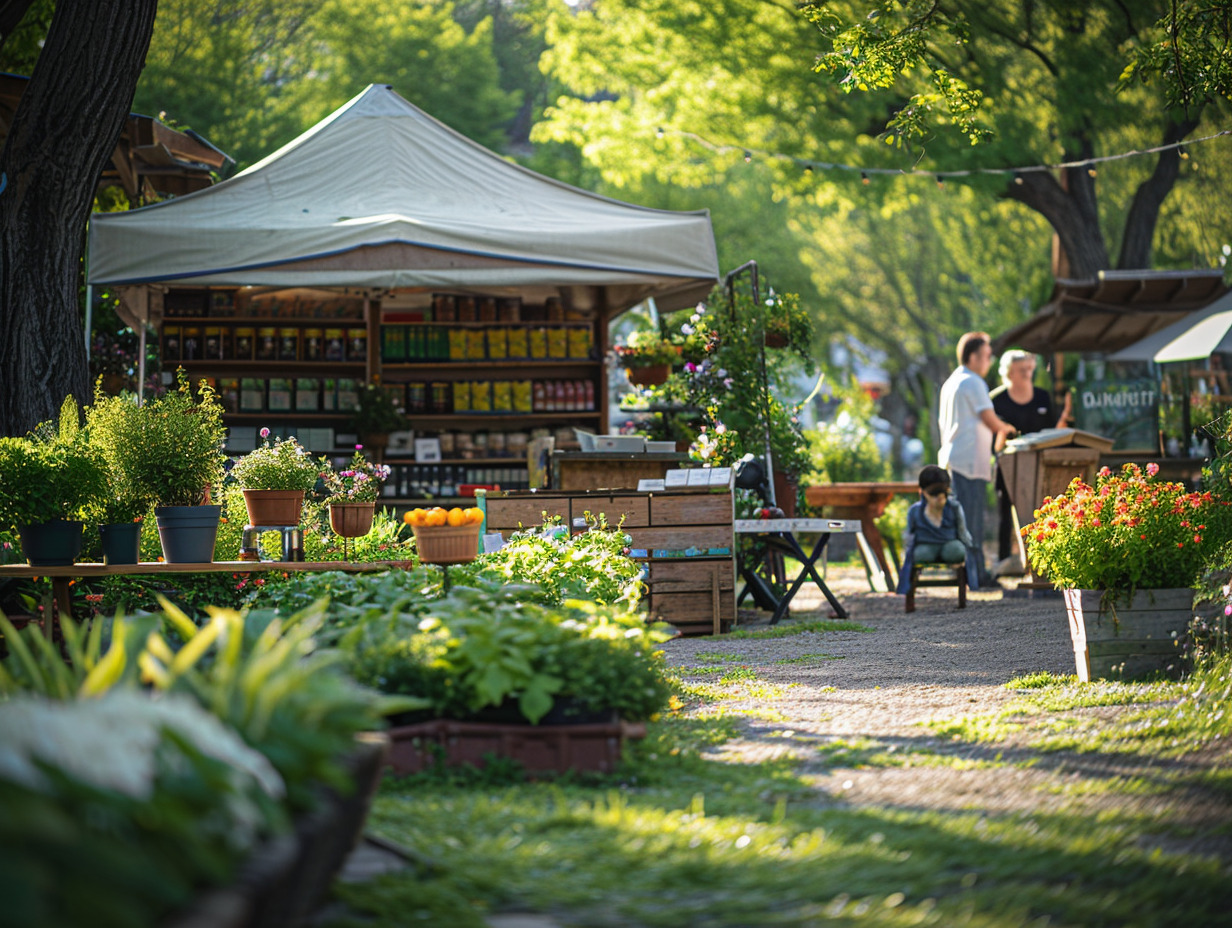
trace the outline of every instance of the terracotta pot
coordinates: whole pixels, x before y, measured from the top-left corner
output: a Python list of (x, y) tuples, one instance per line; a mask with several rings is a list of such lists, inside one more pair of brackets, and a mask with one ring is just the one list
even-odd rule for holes
[(671, 372), (671, 365), (667, 363), (648, 366), (632, 367), (626, 369), (627, 376), (630, 383), (640, 386), (656, 386), (665, 383)]
[(371, 530), (375, 511), (375, 502), (352, 502), (350, 503), (330, 503), (329, 508), (329, 517), (332, 530), (341, 537), (348, 538), (362, 537)]
[(775, 348), (784, 348), (788, 346), (788, 337), (784, 334), (769, 330), (764, 333), (764, 343), (766, 347)]
[(786, 518), (795, 518), (798, 498), (798, 478), (794, 475), (789, 475), (775, 470), (773, 475), (776, 505), (783, 511)]
[(255, 526), (296, 526), (300, 521), (305, 491), (281, 490), (250, 490), (246, 489), (242, 491), (249, 517), (249, 524)]

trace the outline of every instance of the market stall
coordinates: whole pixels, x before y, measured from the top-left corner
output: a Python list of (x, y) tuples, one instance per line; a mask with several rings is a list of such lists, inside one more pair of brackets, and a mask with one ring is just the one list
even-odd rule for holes
[(605, 356), (608, 319), (648, 296), (670, 309), (704, 298), (719, 276), (708, 212), (668, 212), (616, 201), (544, 177), (505, 160), (448, 128), (382, 85), (371, 86), (310, 130), (244, 172), (210, 189), (126, 213), (96, 214), (91, 222), (89, 281), (118, 291), (127, 320), (159, 330), (166, 370), (178, 366), (216, 383), (226, 408), (232, 451), (250, 448), (260, 425), (297, 436), (314, 451), (338, 451), (361, 437), (349, 426), (366, 384), (378, 384), (407, 415), (411, 431), (390, 437), (391, 502), (456, 496), (464, 484), (518, 486), (527, 482), (526, 445), (541, 429), (570, 438), (572, 425), (605, 432), (608, 424)]

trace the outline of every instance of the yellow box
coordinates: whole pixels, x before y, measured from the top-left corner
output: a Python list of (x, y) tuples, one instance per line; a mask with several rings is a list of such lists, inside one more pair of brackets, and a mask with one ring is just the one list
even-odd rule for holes
[(548, 339), (547, 330), (543, 328), (535, 328), (530, 330), (529, 337), (529, 357), (536, 359), (542, 359), (548, 357)]
[(528, 335), (527, 329), (520, 327), (516, 327), (508, 329), (508, 339), (507, 352), (509, 358), (520, 359), (527, 358), (529, 354)]
[(509, 412), (513, 410), (512, 399), (512, 386), (510, 381), (497, 381), (492, 383), (492, 410), (498, 412)]
[(563, 359), (568, 357), (568, 330), (562, 327), (553, 327), (548, 330), (548, 357), (555, 359)]
[(485, 359), (486, 353), (486, 343), (485, 334), (482, 329), (467, 330), (467, 360), (481, 360)]
[(487, 357), (492, 360), (504, 360), (509, 356), (508, 345), (508, 330), (504, 328), (495, 328), (487, 330)]
[(474, 412), (488, 412), (492, 410), (491, 385), (489, 381), (477, 381), (471, 383), (471, 407)]
[(517, 412), (533, 412), (533, 388), (532, 381), (525, 380), (523, 381), (515, 381), (513, 385), (512, 396), (513, 410)]
[(466, 412), (471, 410), (471, 386), (470, 382), (460, 381), (454, 383), (452, 392), (453, 400), (453, 412)]
[(593, 340), (591, 330), (586, 327), (573, 327), (568, 330), (568, 357), (573, 358), (584, 359), (590, 357)]
[(456, 361), (466, 360), (468, 346), (467, 331), (464, 329), (451, 329), (449, 332), (449, 359)]

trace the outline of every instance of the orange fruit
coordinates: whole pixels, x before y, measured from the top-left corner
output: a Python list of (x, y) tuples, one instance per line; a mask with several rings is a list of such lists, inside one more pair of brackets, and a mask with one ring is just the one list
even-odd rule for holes
[(467, 524), (475, 524), (482, 523), (484, 519), (484, 511), (478, 507), (472, 507), (464, 510)]
[(456, 527), (466, 524), (466, 515), (462, 509), (455, 507), (448, 512), (447, 520), (449, 525)]
[(426, 512), (425, 526), (437, 527), (446, 525), (448, 517), (446, 510), (439, 507), (434, 507)]
[(409, 525), (416, 527), (421, 527), (426, 524), (425, 519), (427, 514), (425, 510), (421, 508), (415, 508), (404, 514), (404, 521)]

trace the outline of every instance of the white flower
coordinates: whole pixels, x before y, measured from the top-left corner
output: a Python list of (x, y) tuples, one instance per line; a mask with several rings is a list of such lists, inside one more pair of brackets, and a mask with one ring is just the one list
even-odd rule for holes
[(681, 332), (687, 336), (694, 334), (694, 330), (693, 326), (688, 324), (684, 324), (681, 328)]

